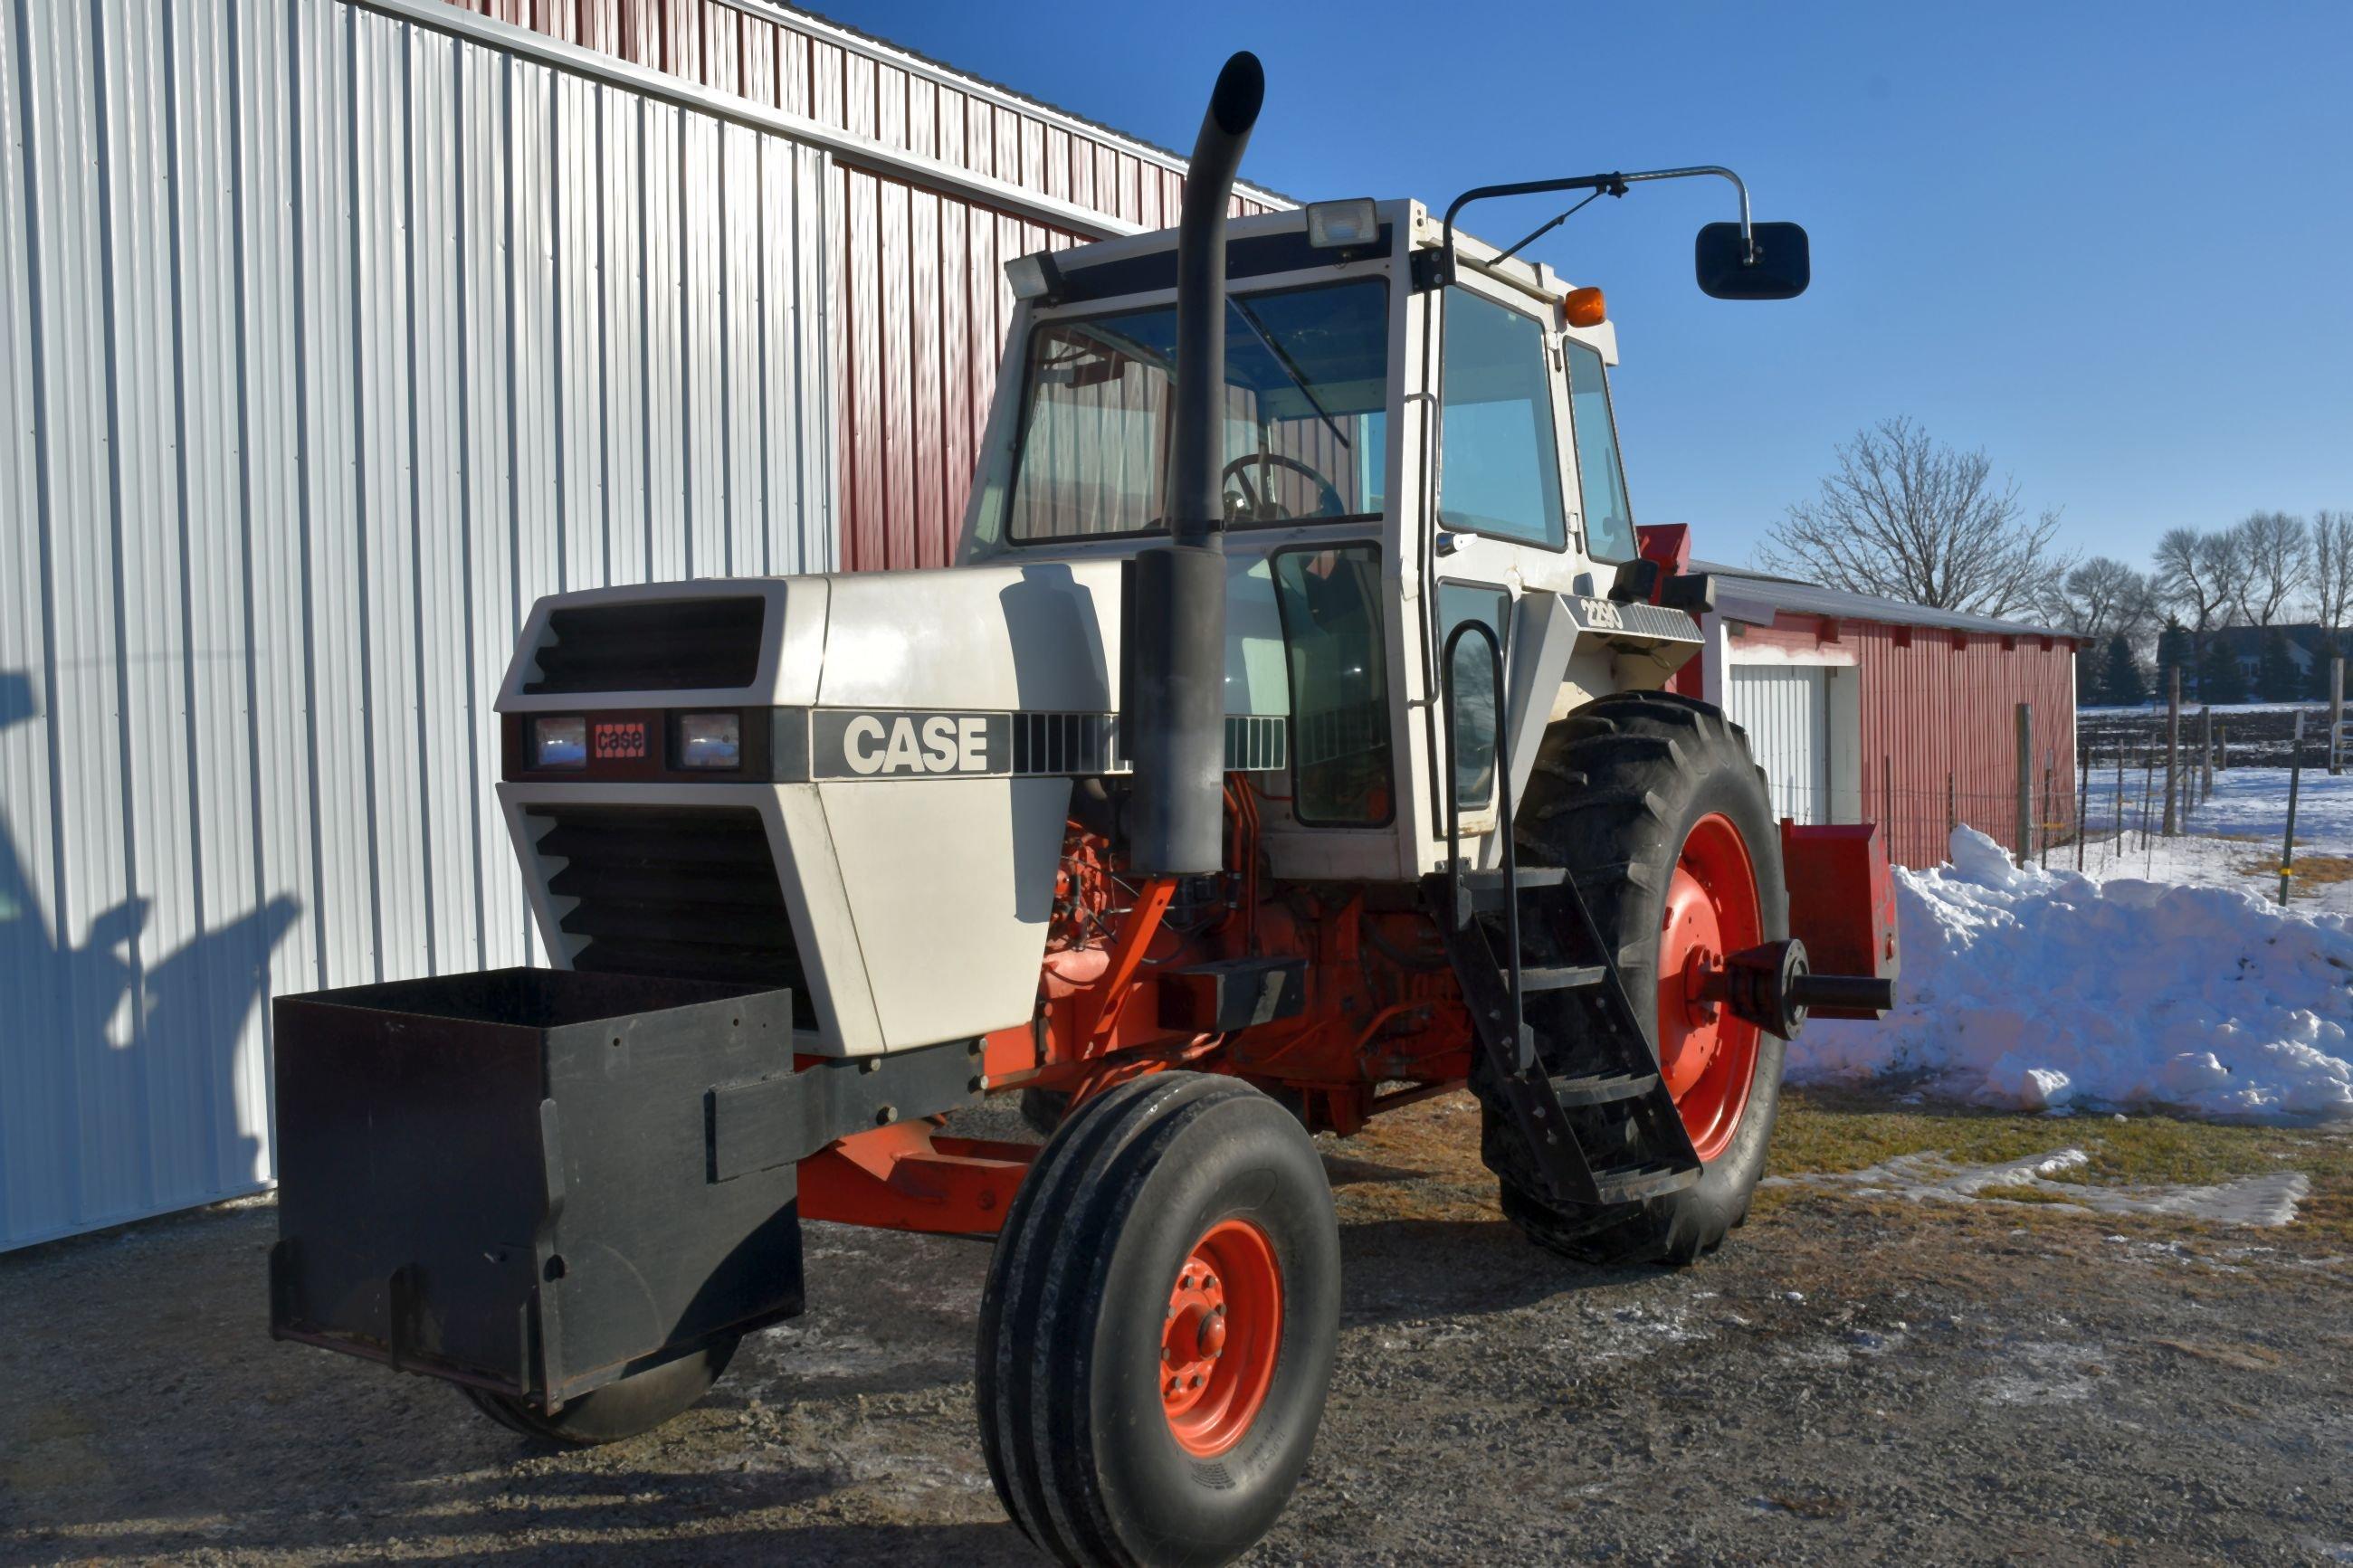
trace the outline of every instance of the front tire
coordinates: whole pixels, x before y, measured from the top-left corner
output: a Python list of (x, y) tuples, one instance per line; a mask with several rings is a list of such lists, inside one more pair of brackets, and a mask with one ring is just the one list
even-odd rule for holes
[(997, 1245), (981, 1310), (976, 1401), (989, 1471), (1007, 1511), (1036, 1545), (1066, 1563), (1206, 1565), (1230, 1562), (1264, 1536), (1286, 1504), (1313, 1448), (1335, 1357), (1340, 1253), (1330, 1188), (1314, 1145), (1297, 1121), (1267, 1096), (1229, 1078), (1165, 1071), (1125, 1084), (1076, 1108), (1025, 1178)]
[[(1584, 1261), (1687, 1263), (1718, 1246), (1746, 1216), (1776, 1117), (1786, 1043), (1719, 1008), (1694, 1005), (1681, 981), (1691, 964), (1788, 937), (1786, 881), (1769, 795), (1742, 731), (1713, 706), (1669, 692), (1626, 692), (1600, 698), (1548, 730), (1514, 826), (1521, 864), (1568, 868), (1604, 941), (1615, 952), (1622, 982), (1704, 1167), (1696, 1184), (1637, 1203), (1595, 1205), (1553, 1204), (1512, 1130), (1488, 1111), (1485, 1147), (1507, 1216), (1536, 1243)], [(1567, 993), (1532, 997), (1527, 1015), (1551, 1070), (1563, 1071), (1593, 1004)], [(1604, 1160), (1629, 1144), (1635, 1130), (1626, 1114), (1607, 1108), (1573, 1113), (1588, 1155)], [(1567, 910), (1556, 904), (1559, 932), (1567, 931)]]

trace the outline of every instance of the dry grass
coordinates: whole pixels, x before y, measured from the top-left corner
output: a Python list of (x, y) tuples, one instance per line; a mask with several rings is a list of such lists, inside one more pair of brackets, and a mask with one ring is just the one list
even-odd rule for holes
[[(2318, 898), (2323, 886), (2353, 881), (2353, 857), (2320, 854), (2305, 854), (2300, 849), (2292, 866), (2290, 898)], [(2244, 876), (2276, 877), (2280, 868), (2276, 856), (2265, 855), (2232, 862), (2233, 869)]]

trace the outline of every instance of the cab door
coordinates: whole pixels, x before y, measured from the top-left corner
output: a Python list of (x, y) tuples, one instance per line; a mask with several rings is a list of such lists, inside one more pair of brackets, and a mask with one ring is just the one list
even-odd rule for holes
[[(1424, 597), (1425, 668), (1432, 672), (1424, 866), (1443, 857), (1449, 800), (1459, 797), (1465, 853), (1497, 826), (1494, 757), (1503, 706), (1488, 643), (1475, 632), (1456, 639), (1450, 668), (1445, 647), (1465, 621), (1483, 623), (1508, 661), (1514, 605), (1527, 589), (1572, 589), (1579, 566), (1573, 460), (1563, 435), (1568, 426), (1556, 333), (1546, 302), (1464, 269), (1461, 279), (1425, 303), (1439, 313), (1439, 348), (1423, 372), (1440, 419), (1434, 493), (1427, 521), (1430, 592)], [(1446, 777), (1446, 715), (1451, 705), (1456, 727), (1454, 772)]]

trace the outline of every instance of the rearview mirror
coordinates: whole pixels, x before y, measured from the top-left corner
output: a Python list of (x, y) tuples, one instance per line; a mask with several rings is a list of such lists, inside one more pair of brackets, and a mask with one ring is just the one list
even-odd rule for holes
[(1810, 278), (1810, 244), (1805, 229), (1794, 223), (1756, 223), (1752, 226), (1755, 258), (1748, 257), (1738, 222), (1718, 222), (1700, 228), (1695, 244), (1695, 268), (1699, 288), (1710, 297), (1730, 300), (1775, 300), (1793, 298), (1805, 291)]

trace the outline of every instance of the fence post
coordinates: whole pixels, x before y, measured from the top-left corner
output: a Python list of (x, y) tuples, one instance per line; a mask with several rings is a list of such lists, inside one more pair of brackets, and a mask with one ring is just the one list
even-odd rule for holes
[(2217, 751), (2217, 771), (2226, 773), (2229, 769), (2227, 741), (2227, 725), (2217, 727), (2218, 746)]
[(2075, 869), (2080, 873), (2084, 869), (2085, 841), (2088, 836), (2088, 805), (2092, 766), (2091, 748), (2084, 746), (2080, 759), (2082, 778), (2077, 816), (2074, 826)]
[(2332, 657), (2330, 682), (2328, 757), (2327, 767), (2330, 774), (2337, 775), (2343, 773), (2345, 744), (2344, 715), (2346, 668), (2346, 658), (2341, 653)]
[(2119, 858), (2127, 847), (2128, 826), (2126, 814), (2125, 793), (2127, 758), (2127, 744), (2120, 739), (2116, 759), (2116, 784), (2115, 795), (2117, 827), (2116, 839), (2116, 850)]
[(2294, 854), (2295, 828), (2299, 790), (2302, 744), (2304, 734), (2304, 713), (2298, 710), (2295, 720), (2291, 755), (2291, 773), (2280, 874), (2280, 903), (2284, 908), (2289, 904)]
[(2145, 852), (2148, 849), (2150, 841), (2150, 820), (2155, 800), (2155, 742), (2153, 737), (2144, 747), (2144, 784), (2140, 807), (2140, 834), (2141, 847)]
[(2046, 762), (2042, 771), (2042, 810), (2039, 838), (2040, 844), (2039, 862), (2047, 870), (2048, 852), (2054, 824), (2052, 816), (2052, 777), (2055, 765), (2055, 751), (2046, 751)]
[(2212, 795), (2214, 769), (2213, 748), (2214, 729), (2211, 706), (2201, 706), (2201, 740), (2200, 743), (2201, 780), (2200, 797), (2201, 804)]
[(2016, 800), (2014, 851), (2015, 864), (2022, 869), (2031, 852), (2031, 704), (2025, 702), (2016, 704)]
[(2179, 761), (2181, 695), (2180, 670), (2178, 665), (2172, 668), (2168, 689), (2166, 789), (2161, 832), (2163, 837), (2175, 837), (2178, 831)]

